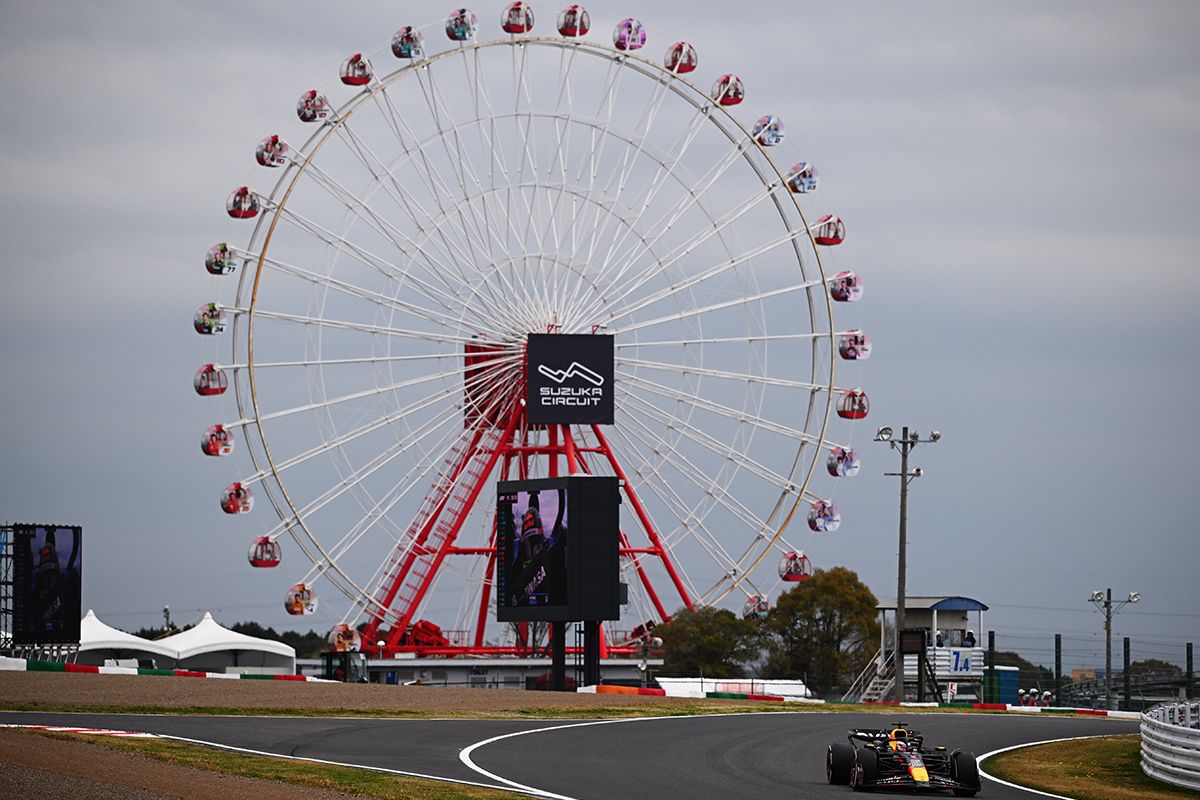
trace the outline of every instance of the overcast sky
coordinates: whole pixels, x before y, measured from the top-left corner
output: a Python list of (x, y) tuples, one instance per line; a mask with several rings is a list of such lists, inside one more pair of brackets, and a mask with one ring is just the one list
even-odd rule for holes
[[(822, 196), (852, 230), (844, 253), (869, 283), (860, 318), (877, 346), (861, 377), (873, 400), (869, 424), (939, 429), (945, 438), (913, 455), (926, 474), (913, 484), (910, 507), (909, 594), (964, 594), (987, 603), (1002, 644), (1050, 664), (1055, 631), (1068, 636), (1069, 661), (1096, 663), (1103, 641), (1100, 618), (1086, 601), (1093, 589), (1140, 590), (1144, 600), (1117, 617), (1115, 636), (1132, 636), (1136, 655), (1182, 660), (1183, 642), (1200, 640), (1200, 542), (1194, 510), (1200, 467), (1187, 427), (1200, 393), (1200, 228), (1193, 219), (1200, 202), (1200, 5), (1189, 2), (932, 3), (656, 2), (590, 2), (602, 37), (609, 21), (634, 13), (647, 24), (655, 51), (676, 38), (695, 41), (707, 66), (740, 72), (758, 102), (778, 111), (823, 173)], [(228, 234), (223, 197), (251, 175), (253, 143), (290, 116), (299, 91), (331, 82), (342, 56), (381, 45), (401, 23), (435, 21), (444, 9), (424, 3), (6, 3), (0, 11), (0, 236), (5, 254), (0, 310), (0, 439), (3, 443), (2, 519), (82, 524), (85, 532), (84, 606), (128, 630), (158, 622), (165, 603), (183, 623), (210, 609), (225, 624), (247, 619), (289, 628), (276, 581), (257, 581), (244, 561), (245, 540), (224, 526), (196, 439), (209, 417), (189, 386), (199, 353), (189, 316), (213, 291), (200, 262), (206, 247)], [(895, 596), (897, 497), (897, 458), (860, 426), (854, 435), (865, 469), (837, 498), (847, 522), (812, 551), (816, 564), (852, 567), (880, 597)], [(490, 32), (502, 4), (475, 8)]]

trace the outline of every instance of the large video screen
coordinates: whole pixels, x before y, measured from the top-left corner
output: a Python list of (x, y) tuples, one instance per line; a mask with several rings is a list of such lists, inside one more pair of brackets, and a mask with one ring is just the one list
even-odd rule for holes
[(78, 644), (80, 636), (81, 606), (81, 528), (77, 526), (61, 526), (18, 524), (13, 526), (14, 579), (12, 632), (14, 644)]
[(496, 603), (498, 621), (566, 621), (618, 619), (625, 594), (619, 579), (619, 481), (614, 477), (575, 476), (500, 482), (497, 487), (497, 520)]
[(499, 502), (498, 537), (498, 603), (508, 608), (539, 606), (564, 606), (567, 602), (567, 570), (566, 553), (568, 545), (569, 495), (565, 487), (505, 493)]

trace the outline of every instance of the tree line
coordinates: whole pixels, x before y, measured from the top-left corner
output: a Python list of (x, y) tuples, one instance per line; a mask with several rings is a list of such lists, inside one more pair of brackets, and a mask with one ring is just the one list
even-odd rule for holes
[(816, 570), (811, 577), (783, 593), (764, 617), (743, 619), (728, 610), (711, 607), (678, 611), (667, 624), (655, 628), (654, 633), (662, 639), (663, 676), (730, 678), (749, 677), (802, 680), (815, 694), (831, 694), (850, 685), (874, 654), (880, 635), (876, 597), (853, 571), (841, 566)]

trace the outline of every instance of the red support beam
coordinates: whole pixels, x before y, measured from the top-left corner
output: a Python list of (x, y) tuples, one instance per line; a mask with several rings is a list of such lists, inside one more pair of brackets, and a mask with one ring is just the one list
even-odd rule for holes
[(452, 547), (464, 521), (469, 515), (483, 488), (495, 468), (496, 463), (512, 436), (519, 420), (523, 415), (523, 411), (517, 406), (510, 414), (504, 430), (496, 446), (491, 452), (486, 463), (471, 488), (467, 498), (459, 511), (450, 523), (450, 528), (445, 539), (440, 546), (432, 564), (419, 585), (410, 604), (391, 631), (387, 641), (387, 646), (393, 649), (412, 621), (416, 612), (437, 575), (437, 571), (447, 554), (447, 548)]
[(422, 554), (424, 543), (452, 493), (455, 484), (473, 457), (476, 448), (482, 435), (482, 427), (477, 427), (472, 435), (470, 444), (465, 450), (462, 458), (454, 469), (452, 478), (448, 481), (446, 490), (422, 527), (401, 568), (397, 573), (381, 602), (381, 607), (372, 612), (372, 618), (363, 632), (366, 641), (375, 641), (379, 627), (385, 622), (385, 618), (417, 557)]
[[(554, 478), (562, 474), (559, 459), (564, 459), (567, 474), (593, 474), (583, 454), (595, 454), (606, 460), (615, 476), (622, 481), (625, 494), (648, 540), (648, 546), (633, 547), (625, 531), (620, 531), (619, 550), (621, 558), (630, 558), (653, 607), (665, 622), (669, 617), (652, 584), (641, 559), (650, 556), (660, 558), (685, 607), (693, 609), (693, 603), (641, 501), (598, 425), (590, 426), (598, 445), (585, 447), (575, 441), (570, 425), (529, 426), (521, 400), (521, 389), (510, 393), (511, 403), (506, 416), (496, 415), (491, 419), (504, 421), (504, 432), (491, 451), (480, 445), (488, 422), (479, 420), (461, 461), (451, 470), (448, 490), (439, 499), (427, 519), (419, 521), (421, 528), (385, 596), (385, 610), (373, 612), (364, 634), (372, 642), (387, 619), (397, 620), (388, 635), (387, 652), (407, 651), (427, 655), (476, 655), (529, 654), (529, 644), (522, 636), (515, 647), (484, 646), (489, 603), (498, 565), (496, 546), (496, 524), (493, 512), (492, 532), (487, 546), (458, 547), (456, 540), (502, 458), (501, 479), (509, 479), (514, 466), (517, 478), (526, 479), (537, 472), (532, 467), (535, 460), (545, 458), (546, 474)], [(398, 644), (428, 594), (445, 559), (450, 556), (483, 557), (487, 559), (473, 636), (453, 640), (462, 644), (437, 647)], [(608, 648), (602, 636), (602, 655), (637, 655), (634, 647)], [(462, 479), (470, 466), (486, 455), (486, 462), (477, 477), (468, 482)], [(450, 518), (443, 520), (456, 485), (463, 501)], [(431, 559), (428, 570), (417, 584), (413, 571), (421, 559)], [(435, 545), (429, 542), (435, 529), (444, 537)], [(536, 432), (546, 430), (546, 438), (539, 441)], [(401, 607), (392, 608), (402, 590)]]
[(694, 610), (694, 604), (678, 575), (634, 488), (616, 458), (598, 425), (592, 424), (591, 428), (614, 472), (623, 482), (626, 495), (630, 501), (653, 547), (658, 551), (658, 555), (687, 609)]

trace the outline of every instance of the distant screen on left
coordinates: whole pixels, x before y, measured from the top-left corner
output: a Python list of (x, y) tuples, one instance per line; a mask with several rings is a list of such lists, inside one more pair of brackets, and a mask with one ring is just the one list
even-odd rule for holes
[(14, 562), (13, 631), (14, 644), (58, 644), (79, 642), (81, 613), (81, 528), (77, 526), (59, 526), (18, 524), (13, 527)]

